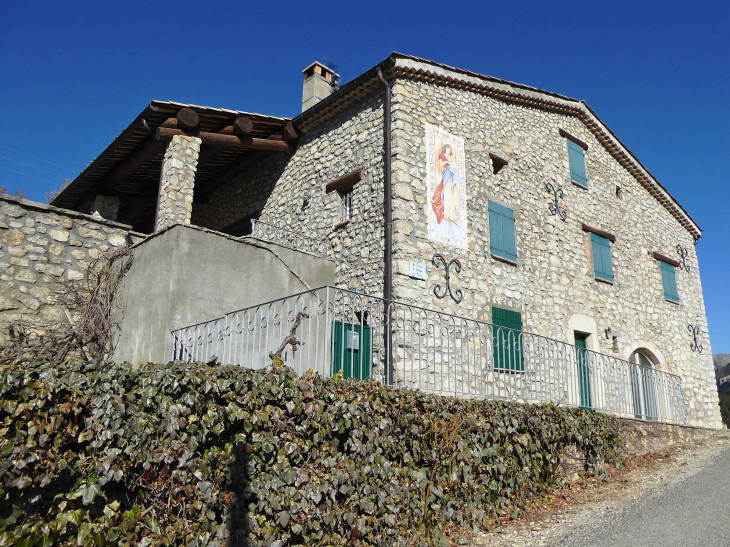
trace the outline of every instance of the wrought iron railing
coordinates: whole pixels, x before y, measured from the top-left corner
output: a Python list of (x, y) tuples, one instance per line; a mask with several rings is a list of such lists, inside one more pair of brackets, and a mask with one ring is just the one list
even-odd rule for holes
[[(346, 377), (377, 379), (390, 386), (416, 389), (450, 395), (504, 398), (525, 402), (548, 402), (609, 412), (621, 416), (681, 423), (688, 423), (689, 415), (680, 377), (654, 368), (645, 368), (611, 356), (576, 347), (570, 344), (538, 335), (509, 329), (484, 322), (332, 287), (323, 287), (227, 314), (223, 317), (172, 331), (172, 356), (174, 360), (216, 361), (253, 368), (263, 367), (271, 362), (270, 356), (278, 352), (283, 361), (300, 374), (312, 370), (326, 377), (342, 370)], [(297, 343), (281, 345), (292, 334)]]
[(289, 247), (293, 249), (307, 252), (325, 258), (334, 260), (334, 253), (331, 245), (329, 241), (319, 239), (304, 235), (301, 233), (277, 225), (264, 222), (257, 220), (251, 220), (252, 228), (252, 236), (263, 240)]

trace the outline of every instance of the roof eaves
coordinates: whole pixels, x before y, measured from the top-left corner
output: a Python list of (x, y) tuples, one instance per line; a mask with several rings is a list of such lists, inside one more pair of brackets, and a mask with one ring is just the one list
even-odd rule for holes
[(686, 210), (641, 162), (607, 125), (601, 119), (596, 113), (585, 101), (581, 101), (582, 104), (596, 120), (600, 122), (603, 127), (611, 136), (614, 140), (621, 145), (625, 151), (638, 165), (652, 180), (681, 210), (695, 226), (699, 232), (701, 237), (702, 230), (700, 227)]
[(101, 154), (91, 161), (87, 167), (65, 188), (50, 202), (53, 205), (61, 204), (68, 195), (73, 193), (77, 186), (81, 184), (88, 173), (105, 161), (107, 157), (115, 151), (117, 147), (116, 145), (120, 144), (143, 124), (146, 117), (148, 117), (150, 112), (153, 112), (159, 108), (154, 104), (158, 101), (152, 101), (135, 119), (132, 123), (127, 126), (104, 150)]

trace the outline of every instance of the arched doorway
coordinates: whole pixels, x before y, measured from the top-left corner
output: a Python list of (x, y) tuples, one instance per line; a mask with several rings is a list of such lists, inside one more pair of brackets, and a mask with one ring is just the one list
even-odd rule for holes
[(647, 350), (642, 348), (634, 351), (629, 358), (631, 365), (632, 396), (635, 416), (641, 419), (656, 420), (660, 419), (656, 377), (655, 369), (656, 361), (653, 355)]

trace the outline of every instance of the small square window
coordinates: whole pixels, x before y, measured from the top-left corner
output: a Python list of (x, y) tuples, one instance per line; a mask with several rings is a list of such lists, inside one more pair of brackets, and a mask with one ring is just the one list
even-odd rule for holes
[(353, 188), (349, 188), (349, 189), (341, 191), (339, 193), (341, 201), (341, 215), (340, 222), (346, 222), (352, 219), (353, 197)]

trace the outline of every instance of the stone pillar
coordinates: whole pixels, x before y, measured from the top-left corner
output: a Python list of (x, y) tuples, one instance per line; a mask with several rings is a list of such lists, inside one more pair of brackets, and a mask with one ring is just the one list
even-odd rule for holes
[(113, 196), (97, 195), (93, 204), (90, 212), (92, 215), (99, 216), (105, 219), (116, 221), (119, 207), (119, 198)]
[(189, 225), (191, 218), (195, 176), (201, 143), (201, 138), (176, 135), (168, 145), (163, 159), (158, 200), (155, 231), (159, 231), (176, 224), (182, 224)]

